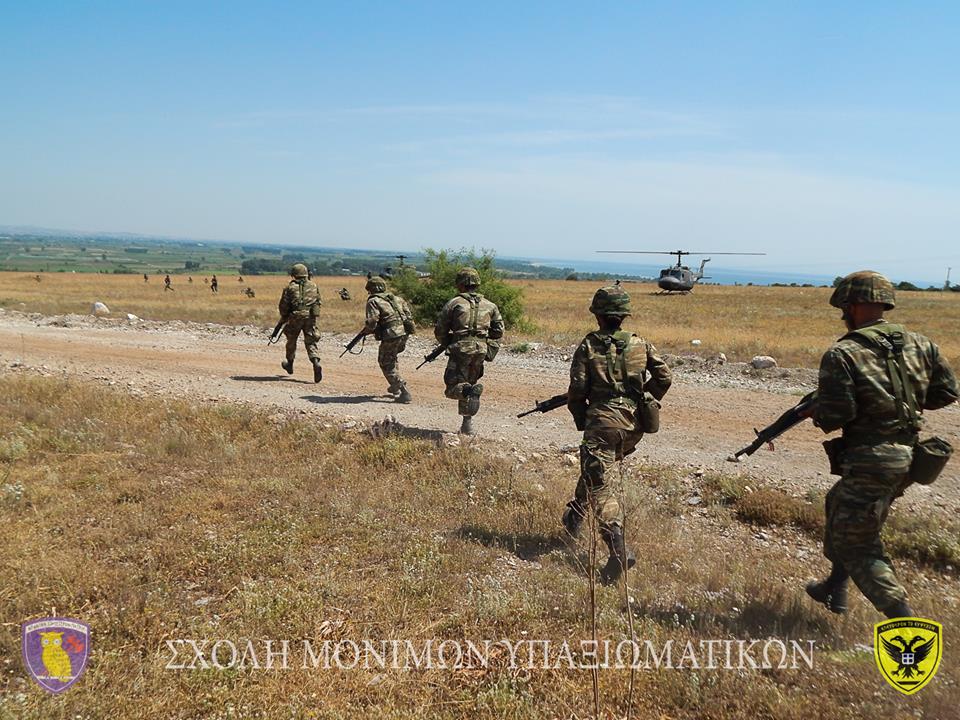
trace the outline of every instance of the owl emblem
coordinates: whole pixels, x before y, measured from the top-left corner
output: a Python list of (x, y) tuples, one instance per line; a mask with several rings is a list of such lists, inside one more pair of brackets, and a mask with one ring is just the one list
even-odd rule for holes
[(49, 631), (40, 633), (42, 650), (41, 659), (43, 664), (51, 678), (66, 682), (72, 679), (72, 670), (69, 654), (62, 647), (62, 632)]

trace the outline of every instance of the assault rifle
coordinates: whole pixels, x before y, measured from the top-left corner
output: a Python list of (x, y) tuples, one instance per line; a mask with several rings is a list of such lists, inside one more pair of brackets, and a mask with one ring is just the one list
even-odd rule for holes
[(772, 449), (772, 442), (790, 429), (804, 420), (809, 416), (809, 412), (817, 401), (815, 390), (803, 397), (800, 402), (780, 416), (776, 421), (759, 431), (755, 429), (756, 439), (750, 444), (734, 454), (734, 459), (739, 459), (741, 455), (751, 455), (765, 444), (770, 444)]
[(280, 320), (276, 325), (270, 336), (268, 340), (268, 345), (274, 344), (278, 342), (283, 328), (286, 322), (285, 320)]
[[(367, 333), (365, 331), (361, 331), (348, 343), (344, 347), (344, 351), (340, 355), (341, 358), (347, 353), (351, 351), (360, 341), (364, 339)], [(364, 346), (361, 346), (361, 353)]]
[(521, 418), (536, 412), (546, 413), (566, 405), (568, 398), (567, 393), (563, 393), (554, 396), (544, 401), (535, 403), (534, 408), (518, 414), (516, 418)]
[(424, 356), (424, 360), (417, 366), (416, 370), (418, 370), (426, 364), (433, 361), (442, 354), (443, 354), (446, 349), (446, 345), (439, 345), (430, 352), (430, 353)]

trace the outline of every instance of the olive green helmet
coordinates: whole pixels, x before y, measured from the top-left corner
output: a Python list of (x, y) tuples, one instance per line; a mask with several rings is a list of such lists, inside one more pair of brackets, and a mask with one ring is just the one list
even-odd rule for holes
[(594, 294), (590, 308), (590, 312), (596, 315), (617, 316), (623, 317), (631, 315), (630, 298), (626, 291), (621, 286), (609, 286), (601, 288)]
[(386, 291), (386, 284), (383, 278), (377, 276), (373, 276), (368, 279), (365, 285), (365, 290), (369, 293), (380, 293)]
[(880, 273), (865, 270), (852, 273), (843, 278), (834, 291), (829, 301), (832, 306), (842, 309), (851, 304), (864, 303), (872, 303), (883, 304), (886, 310), (892, 310), (895, 306), (895, 291), (891, 281)]
[(469, 288), (474, 287), (478, 287), (480, 284), (480, 275), (473, 267), (464, 267), (459, 270), (456, 276), (456, 282), (457, 286), (464, 286)]
[(304, 278), (308, 277), (308, 269), (305, 264), (300, 263), (296, 263), (291, 267), (290, 271), (290, 275), (296, 278)]

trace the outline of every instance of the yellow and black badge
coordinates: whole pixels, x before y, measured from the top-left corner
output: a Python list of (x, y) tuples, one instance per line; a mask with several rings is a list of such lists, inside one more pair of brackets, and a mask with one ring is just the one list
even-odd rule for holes
[(876, 663), (882, 675), (896, 690), (908, 695), (915, 693), (927, 685), (938, 670), (942, 655), (942, 625), (931, 620), (910, 617), (893, 619), (876, 624), (874, 650)]

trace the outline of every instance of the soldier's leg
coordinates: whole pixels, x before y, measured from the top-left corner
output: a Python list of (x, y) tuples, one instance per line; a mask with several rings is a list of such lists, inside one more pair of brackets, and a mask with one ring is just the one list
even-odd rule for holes
[(283, 331), (285, 338), (285, 361), (281, 363), (282, 367), (291, 375), (293, 371), (293, 365), (296, 354), (297, 345), (301, 330), (299, 322), (289, 321), (283, 326)]
[(903, 474), (896, 476), (844, 476), (833, 489), (827, 522), (832, 559), (841, 564), (864, 595), (879, 611), (883, 612), (906, 602), (907, 593), (896, 577), (890, 558), (886, 555), (880, 534), (894, 496), (904, 480)]
[(463, 357), (458, 353), (451, 351), (448, 357), (447, 365), (444, 374), (445, 389), (444, 393), (447, 398), (454, 399), (459, 399), (463, 398), (463, 390), (465, 385), (467, 385), (466, 364)]
[(405, 341), (405, 337), (399, 339), (385, 340), (381, 341), (378, 351), (378, 364), (384, 376), (388, 383), (388, 391), (391, 393), (397, 393), (404, 384), (398, 369), (398, 355), (401, 350), (400, 342)]
[(306, 351), (314, 369), (314, 382), (320, 382), (322, 379), (322, 369), (319, 350), (320, 333), (314, 318), (304, 323), (303, 328), (303, 339)]
[(635, 558), (625, 544), (623, 528), (623, 509), (616, 496), (611, 480), (611, 473), (615, 470), (618, 456), (622, 456), (624, 433), (618, 430), (608, 429), (592, 431), (588, 428), (581, 446), (581, 476), (586, 487), (589, 503), (598, 520), (600, 533), (609, 550), (609, 555), (606, 565), (600, 570), (601, 580), (606, 584), (616, 583), (623, 571), (633, 566)]

